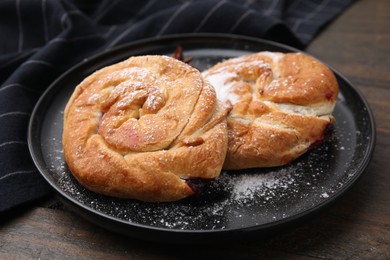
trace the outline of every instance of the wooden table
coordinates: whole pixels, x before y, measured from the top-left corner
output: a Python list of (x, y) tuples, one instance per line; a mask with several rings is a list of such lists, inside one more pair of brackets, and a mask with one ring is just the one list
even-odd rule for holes
[(355, 3), (320, 34), (308, 47), (307, 51), (336, 69), (352, 81), (364, 95), (368, 101), (376, 118), (377, 140), (376, 148), (371, 163), (359, 181), (340, 199), (330, 207), (303, 223), (267, 238), (229, 244), (194, 246), (179, 246), (146, 242), (113, 233), (96, 226), (69, 211), (56, 198), (49, 198), (22, 209), (15, 210), (0, 218), (0, 258), (52, 259), (57, 258), (77, 259), (81, 258), (110, 259), (132, 258), (137, 259), (158, 259), (214, 257), (220, 257), (240, 259), (247, 258), (261, 258), (265, 257), (294, 259), (300, 258), (352, 259), (361, 258), (390, 259), (390, 109), (390, 0), (362, 0)]

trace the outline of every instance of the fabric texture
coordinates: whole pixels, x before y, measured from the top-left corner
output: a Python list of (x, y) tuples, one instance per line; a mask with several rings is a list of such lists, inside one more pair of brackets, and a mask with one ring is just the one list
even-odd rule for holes
[(0, 173), (0, 212), (1, 212), (51, 194), (51, 189), (37, 170), (33, 163), (29, 153), (27, 141), (27, 129), (30, 115), (38, 99), (45, 89), (58, 77), (72, 66), (92, 55), (109, 50), (114, 47), (140, 39), (178, 33), (223, 33), (238, 34), (277, 41), (303, 49), (322, 28), (353, 2), (353, 0), (195, 0), (166, 0), (162, 1), (152, 0), (67, 0), (6, 0), (0, 2)]

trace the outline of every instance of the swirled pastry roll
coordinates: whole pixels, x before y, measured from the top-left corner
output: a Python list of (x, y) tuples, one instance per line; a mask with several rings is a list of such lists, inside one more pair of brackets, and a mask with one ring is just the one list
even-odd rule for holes
[(64, 114), (63, 145), (65, 159), (72, 173), (80, 183), (92, 191), (111, 196), (154, 202), (175, 201), (192, 195), (195, 191), (187, 180), (193, 178), (212, 179), (219, 175), (226, 155), (227, 143), (226, 107), (218, 101), (213, 87), (203, 80), (199, 71), (180, 61), (166, 56), (138, 56), (104, 68), (90, 75), (77, 86), (66, 107)]
[(229, 59), (210, 68), (201, 74), (215, 87), (219, 99), (233, 108), (228, 115), (228, 152), (224, 165), (224, 169), (237, 169), (257, 167), (269, 167), (287, 164), (301, 155), (314, 145), (323, 140), (327, 126), (335, 122), (332, 114), (338, 94), (338, 83), (333, 73), (324, 65), (309, 56), (299, 53), (292, 53), (288, 54), (268, 52), (262, 52), (251, 55)]

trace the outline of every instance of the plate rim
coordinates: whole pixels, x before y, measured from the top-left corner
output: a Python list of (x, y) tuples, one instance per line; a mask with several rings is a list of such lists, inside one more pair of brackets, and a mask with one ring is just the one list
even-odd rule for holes
[[(225, 39), (233, 41), (245, 41), (273, 46), (283, 49), (295, 52), (301, 52), (318, 59), (309, 53), (299, 49), (280, 43), (248, 36), (229, 34), (215, 33), (187, 33), (185, 34), (174, 34), (137, 40), (129, 43), (122, 44), (113, 48), (89, 57), (71, 67), (63, 73), (55, 80), (48, 87), (41, 95), (35, 105), (30, 118), (28, 126), (28, 137), (27, 135), (28, 146), (32, 159), (40, 174), (61, 197), (73, 204), (83, 211), (101, 218), (106, 219), (116, 224), (139, 229), (143, 229), (160, 233), (181, 234), (193, 235), (200, 234), (221, 234), (252, 231), (257, 231), (261, 230), (266, 231), (276, 227), (294, 222), (310, 216), (334, 203), (340, 197), (344, 195), (366, 170), (374, 153), (376, 141), (376, 135), (375, 120), (371, 109), (364, 95), (342, 74), (331, 66), (321, 61), (333, 71), (336, 76), (345, 82), (348, 86), (359, 98), (364, 105), (369, 119), (371, 135), (371, 139), (361, 162), (353, 177), (348, 180), (344, 185), (328, 198), (319, 203), (315, 206), (291, 216), (268, 223), (242, 227), (219, 229), (204, 229), (200, 230), (184, 229), (172, 229), (131, 222), (120, 219), (98, 211), (78, 201), (66, 193), (53, 183), (45, 173), (47, 170), (39, 163), (39, 159), (34, 146), (33, 133), (38, 112), (48, 95), (53, 91), (52, 89), (69, 75), (81, 67), (98, 60), (104, 58), (104, 56), (130, 49), (143, 44), (154, 44), (164, 41), (187, 41), (191, 38), (202, 39)], [(75, 210), (70, 203), (64, 202), (69, 206)]]

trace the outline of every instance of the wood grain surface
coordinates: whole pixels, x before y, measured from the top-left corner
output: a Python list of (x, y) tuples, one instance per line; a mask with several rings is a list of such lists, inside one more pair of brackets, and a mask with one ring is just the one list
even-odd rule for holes
[(333, 22), (310, 44), (306, 51), (334, 68), (347, 77), (363, 94), (370, 105), (376, 121), (377, 139), (376, 148), (370, 165), (356, 184), (343, 196), (331, 206), (303, 223), (264, 238), (209, 245), (194, 246), (188, 245), (175, 246), (167, 244), (146, 242), (116, 234), (96, 226), (69, 211), (55, 198), (50, 198), (0, 216), (0, 259), (173, 259), (204, 258), (239, 259), (256, 259), (265, 258), (290, 259), (390, 259), (390, 82), (390, 0), (361, 0), (356, 2)]

